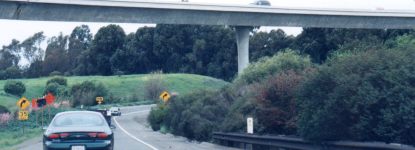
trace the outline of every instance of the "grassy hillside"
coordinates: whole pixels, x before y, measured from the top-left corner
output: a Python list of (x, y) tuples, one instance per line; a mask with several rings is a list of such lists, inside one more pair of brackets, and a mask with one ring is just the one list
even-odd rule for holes
[[(114, 96), (123, 99), (127, 99), (131, 97), (135, 93), (137, 101), (146, 100), (144, 97), (144, 87), (145, 83), (149, 78), (150, 74), (142, 74), (138, 75), (109, 76), (81, 76), (65, 77), (68, 81), (69, 86), (78, 83), (89, 80), (102, 82), (110, 91)], [(222, 87), (228, 83), (225, 81), (209, 77), (199, 75), (187, 74), (163, 74), (163, 79), (167, 87), (168, 91), (172, 92), (176, 92), (179, 94), (185, 94), (198, 89), (217, 89)], [(45, 78), (27, 79), (16, 79), (23, 82), (26, 86), (26, 93), (23, 95), (30, 99), (42, 96), (45, 87), (46, 81), (52, 77), (43, 77)], [(5, 93), (3, 88), (6, 80), (0, 80), (0, 104), (8, 107), (12, 109), (16, 109), (15, 103), (19, 98)]]

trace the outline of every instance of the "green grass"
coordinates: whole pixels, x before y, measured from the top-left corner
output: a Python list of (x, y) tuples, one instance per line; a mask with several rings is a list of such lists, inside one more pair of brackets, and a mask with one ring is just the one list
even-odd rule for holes
[[(135, 101), (149, 101), (144, 98), (144, 86), (145, 82), (149, 79), (150, 74), (140, 74), (138, 75), (108, 76), (81, 76), (65, 77), (68, 81), (69, 86), (78, 83), (89, 80), (94, 81), (102, 82), (110, 91), (115, 97), (122, 99), (128, 99), (132, 97), (135, 92)], [(163, 74), (163, 79), (166, 85), (169, 92), (175, 92), (182, 95), (193, 91), (199, 89), (218, 89), (222, 87), (228, 83), (225, 81), (209, 77), (199, 75), (189, 74)], [(23, 82), (26, 86), (26, 92), (23, 94), (30, 100), (36, 98), (41, 97), (45, 87), (46, 81), (53, 77), (42, 77), (44, 78), (26, 79), (15, 79)], [(15, 96), (4, 93), (3, 87), (6, 81), (7, 80), (0, 80), (0, 104), (5, 106), (12, 110), (16, 110), (17, 108), (15, 104), (19, 98)]]
[(19, 144), (25, 141), (41, 135), (42, 131), (42, 129), (36, 128), (28, 128), (30, 129), (25, 129), (25, 133), (24, 135), (21, 129), (20, 132), (0, 132), (0, 137), (3, 137), (1, 138), (0, 139), (0, 150), (10, 150), (12, 146)]

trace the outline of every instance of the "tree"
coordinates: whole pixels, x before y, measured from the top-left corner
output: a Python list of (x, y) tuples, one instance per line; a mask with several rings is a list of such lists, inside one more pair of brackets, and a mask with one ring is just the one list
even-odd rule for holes
[(155, 41), (154, 42), (154, 53), (157, 59), (152, 61), (158, 62), (157, 63), (155, 68), (160, 69), (166, 72), (174, 72), (179, 71), (182, 66), (187, 63), (187, 59), (184, 55), (191, 52), (191, 50), (193, 41), (191, 35), (193, 34), (191, 25), (167, 25), (161, 24), (163, 25), (157, 25), (155, 29), (154, 36)]
[(20, 60), (20, 55), (19, 57), (20, 49), (20, 44), (18, 40), (13, 39), (11, 43), (7, 46), (3, 46), (3, 47), (0, 51), (0, 70), (2, 70), (6, 69), (10, 67), (18, 67), (18, 64)]
[[(331, 53), (335, 52), (336, 50), (345, 45), (350, 48), (354, 49), (358, 47), (361, 47), (366, 44), (370, 44), (367, 48), (374, 48), (373, 46), (377, 47), (378, 43), (382, 44), (390, 40), (394, 40), (398, 36), (409, 33), (413, 33), (413, 30), (392, 30), (370, 29), (342, 29), (320, 28), (304, 28), (302, 33), (296, 37), (295, 41), (292, 46), (293, 49), (299, 49), (302, 53), (310, 55), (313, 61), (317, 63), (323, 63)], [(356, 45), (357, 47), (351, 46), (352, 45)], [(348, 44), (353, 43), (355, 44)]]
[(260, 32), (254, 33), (252, 37), (250, 39), (250, 61), (254, 62), (255, 61), (262, 57), (267, 56), (271, 56), (275, 54), (279, 51), (287, 48), (292, 44), (294, 40), (294, 36), (287, 36), (283, 30), (279, 29), (277, 30), (271, 30), (271, 32)]
[[(147, 73), (155, 70), (154, 60), (156, 60), (155, 55), (153, 50), (154, 44), (154, 32), (155, 28), (153, 27), (143, 27), (145, 28), (140, 28), (136, 31), (134, 40), (136, 40), (135, 45), (136, 58), (135, 71), (137, 73)], [(129, 50), (133, 50), (129, 45), (125, 45), (125, 49)]]
[(139, 62), (141, 57), (140, 58), (138, 50), (136, 43), (135, 35), (136, 34), (132, 33), (126, 37), (125, 43), (122, 49), (117, 49), (115, 53), (112, 56), (110, 60), (112, 66), (112, 72), (117, 73), (115, 72), (132, 73), (138, 72), (138, 70), (140, 66)]
[(19, 67), (15, 66), (12, 66), (8, 68), (4, 71), (5, 75), (5, 79), (13, 79), (20, 78), (22, 77), (22, 73)]
[(335, 48), (331, 45), (327, 45), (326, 33), (327, 31), (325, 30), (331, 30), (333, 29), (315, 28), (304, 28), (302, 34), (298, 35), (294, 43), (293, 49), (297, 49), (301, 51), (303, 53), (308, 54), (312, 58), (313, 62), (319, 63), (323, 63), (327, 57), (329, 51), (334, 49)]
[(96, 70), (93, 65), (90, 58), (92, 57), (90, 51), (88, 50), (81, 52), (81, 55), (77, 57), (76, 62), (77, 62), (76, 67), (72, 71), (74, 75), (93, 75), (95, 70)]
[(43, 74), (42, 69), (43, 71), (43, 60), (37, 59), (38, 60), (34, 60), (34, 62), (30, 63), (28, 67), (25, 71), (25, 76), (28, 77), (34, 78), (42, 76)]
[(45, 35), (44, 37), (43, 32), (40, 32), (36, 33), (32, 36), (28, 38), (21, 43), (21, 46), (23, 50), (23, 56), (28, 60), (29, 64), (30, 64), (38, 60), (42, 60), (44, 55), (44, 51), (41, 47), (40, 45), (43, 41), (45, 39)]
[(112, 73), (110, 59), (115, 52), (119, 49), (122, 49), (125, 39), (126, 36), (123, 30), (120, 26), (111, 24), (105, 27), (100, 28), (92, 42), (92, 46), (90, 52), (89, 50), (90, 61), (92, 65), (94, 70), (92, 72), (97, 74), (106, 75), (112, 75)]
[(40, 45), (43, 41), (46, 38), (44, 37), (43, 32), (39, 32), (37, 33), (23, 41), (20, 45), (24, 57), (27, 61), (29, 65), (25, 71), (25, 76), (30, 77), (38, 77), (42, 75), (42, 70), (44, 51), (41, 47)]
[(79, 74), (79, 72), (73, 71), (78, 65), (85, 65), (80, 63), (83, 62), (80, 60), (82, 56), (82, 53), (86, 51), (90, 48), (92, 39), (92, 34), (90, 31), (89, 27), (86, 25), (80, 25), (82, 26), (77, 26), (72, 32), (69, 38), (68, 53), (68, 60), (70, 63), (70, 67), (69, 65), (70, 70), (76, 74)]
[(50, 39), (48, 45), (46, 49), (45, 58), (43, 64), (43, 75), (49, 75), (51, 72), (56, 71), (63, 72), (61, 73), (68, 71), (69, 65), (67, 50), (68, 36), (64, 36), (62, 33), (58, 36), (55, 36)]
[(172, 72), (183, 72), (207, 75), (228, 80), (231, 80), (237, 71), (237, 51), (234, 33), (230, 28), (226, 28), (222, 26), (207, 26), (185, 25), (178, 26), (168, 25), (158, 25), (156, 29), (154, 37), (154, 53), (156, 59), (151, 62), (159, 62), (157, 69), (158, 68)]

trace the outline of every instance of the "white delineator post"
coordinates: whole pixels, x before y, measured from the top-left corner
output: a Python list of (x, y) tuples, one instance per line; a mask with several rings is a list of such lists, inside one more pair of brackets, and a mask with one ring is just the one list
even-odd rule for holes
[(247, 133), (249, 134), (253, 134), (253, 118), (252, 117), (248, 117), (247, 120)]
[(236, 32), (236, 38), (238, 54), (238, 74), (241, 74), (245, 68), (249, 65), (249, 34), (251, 30), (252, 27), (246, 26), (237, 26), (236, 28), (235, 26)]

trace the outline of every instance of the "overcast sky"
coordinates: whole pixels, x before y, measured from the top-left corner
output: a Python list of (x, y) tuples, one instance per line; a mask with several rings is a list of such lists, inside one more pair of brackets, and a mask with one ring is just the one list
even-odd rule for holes
[[(42, 31), (47, 38), (58, 35), (61, 31), (65, 35), (69, 35), (74, 28), (82, 24), (87, 24), (91, 29), (91, 31), (94, 35), (100, 27), (107, 25), (111, 23), (95, 23), (73, 22), (60, 22), (38, 21), (22, 21), (4, 20), (0, 20), (0, 46), (9, 44), (13, 38), (22, 41), (37, 32)], [(270, 0), (273, 7), (297, 7), (320, 8), (343, 9), (367, 9), (374, 10), (378, 9), (391, 10), (396, 10), (415, 11), (415, 0)], [(211, 3), (233, 5), (243, 5), (251, 3), (251, 0), (189, 0), (190, 3)], [(139, 27), (148, 26), (155, 26), (151, 24), (119, 24), (124, 29), (126, 33), (135, 32)], [(286, 28), (282, 28), (287, 34), (296, 35), (301, 32), (301, 28), (290, 27)], [(269, 31), (278, 27), (264, 27), (260, 30)], [(177, 2), (181, 0), (157, 0), (160, 1)], [(133, 1), (135, 0), (128, 0)]]

